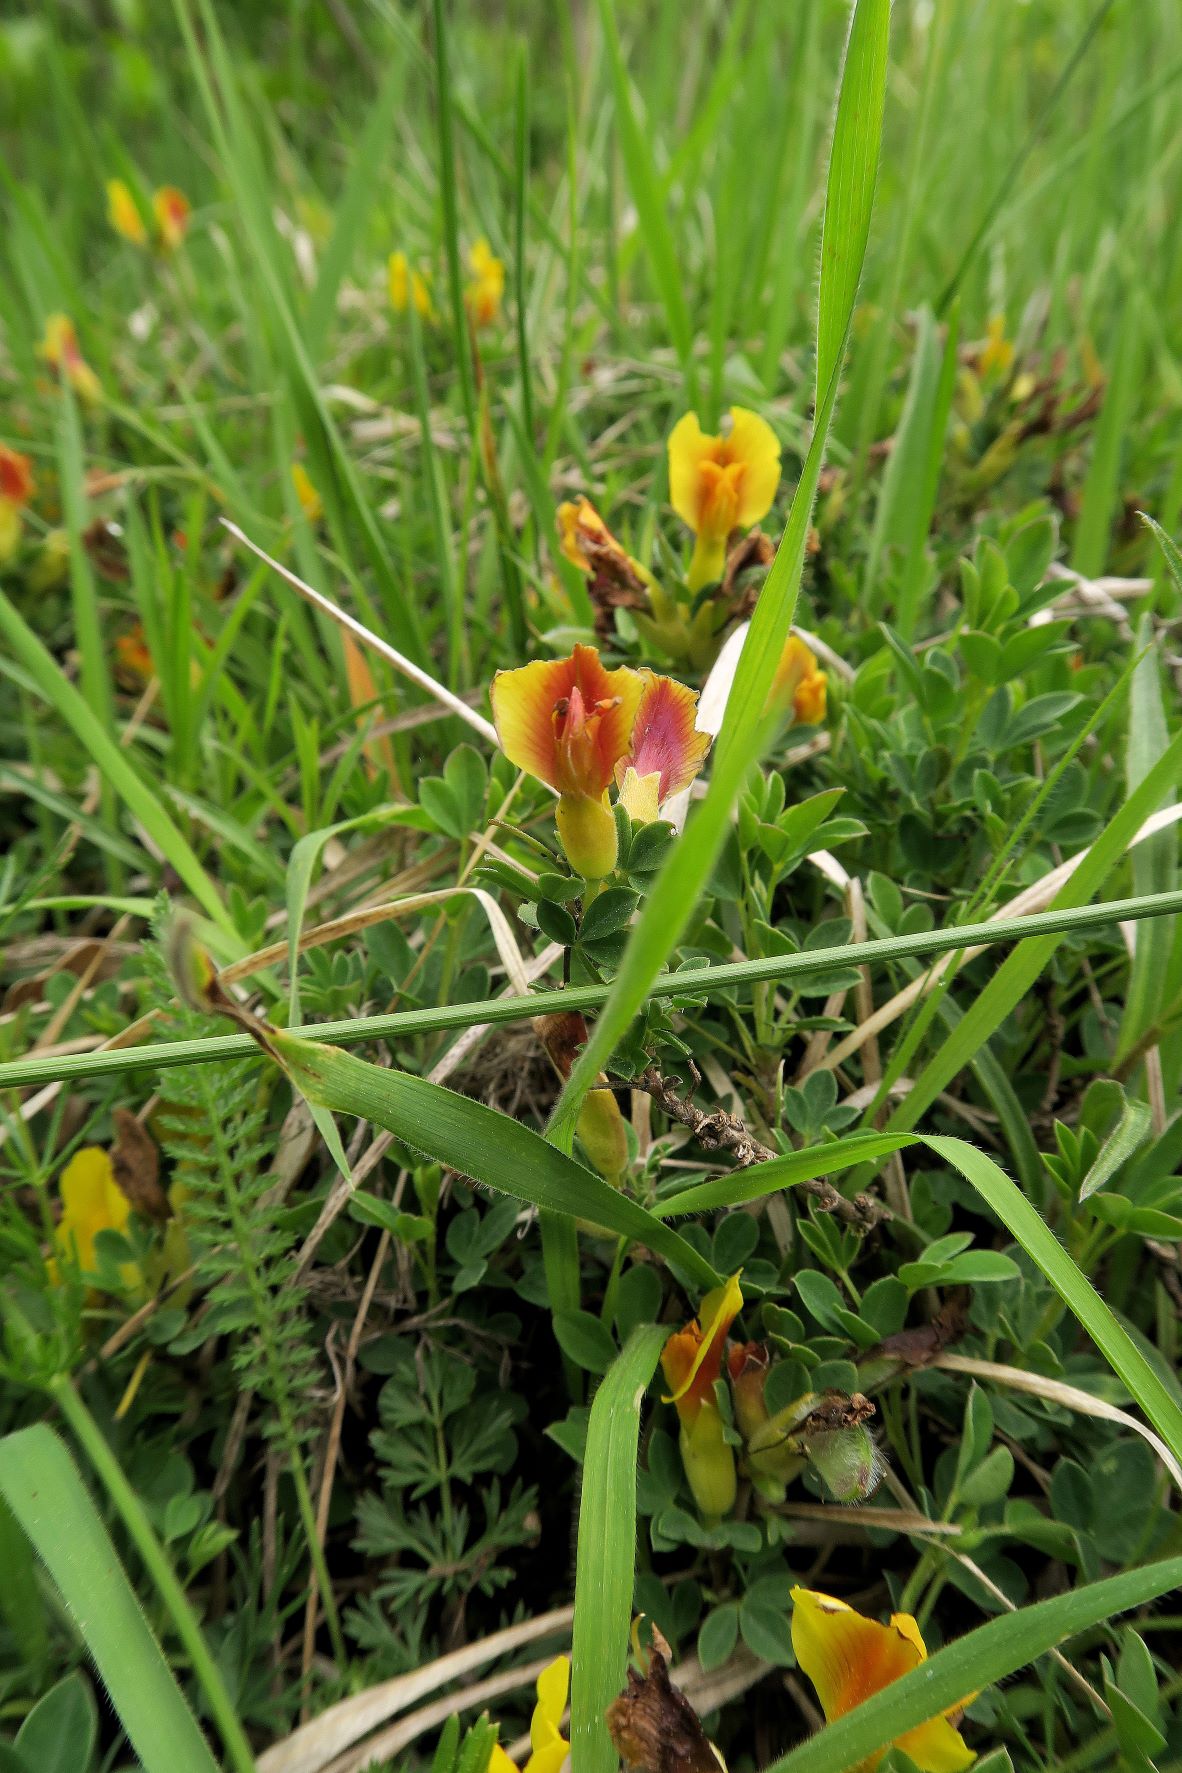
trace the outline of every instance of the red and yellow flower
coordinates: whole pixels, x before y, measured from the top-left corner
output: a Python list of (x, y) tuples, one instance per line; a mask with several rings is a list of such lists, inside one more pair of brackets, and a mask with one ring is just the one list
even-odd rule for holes
[(415, 310), (426, 320), (433, 320), (434, 313), (429, 284), (423, 273), (410, 267), (406, 252), (396, 251), (389, 255), (387, 266), (388, 290), (391, 306), (396, 313), (405, 313), (413, 303)]
[(675, 1403), (680, 1423), (679, 1444), (685, 1473), (699, 1510), (706, 1519), (718, 1519), (728, 1513), (734, 1503), (737, 1487), (734, 1454), (728, 1440), (713, 1388), (720, 1375), (730, 1327), (744, 1304), (738, 1274), (704, 1296), (698, 1317), (667, 1340), (661, 1356), (662, 1371), (671, 1390), (664, 1401)]
[(558, 793), (558, 834), (571, 865), (588, 880), (599, 880), (614, 869), (618, 851), (616, 824), (609, 800), (609, 788), (633, 775), (637, 781), (627, 791), (642, 811), (687, 784), (700, 769), (709, 739), (693, 729), (696, 693), (648, 671), (604, 667), (596, 648), (578, 644), (568, 658), (536, 661), (522, 668), (496, 673), (491, 690), (493, 714), (501, 746), (511, 762)]
[[(562, 1654), (538, 1676), (536, 1686), (537, 1702), (532, 1716), (530, 1732), (531, 1753), (520, 1773), (559, 1773), (569, 1752), (569, 1742), (561, 1735), (561, 1724), (569, 1693), (570, 1661)], [(517, 1767), (500, 1744), (495, 1744), (484, 1773), (518, 1773)]]
[(153, 226), (151, 234), (131, 188), (123, 179), (114, 178), (107, 181), (108, 218), (115, 231), (131, 244), (142, 247), (152, 244), (164, 252), (174, 251), (182, 244), (187, 232), (191, 206), (183, 192), (173, 184), (160, 187), (154, 193), (151, 206)]
[(157, 245), (165, 252), (175, 251), (182, 245), (188, 230), (192, 204), (177, 186), (167, 185), (158, 188), (153, 195), (152, 206), (156, 229)]
[[(897, 1679), (921, 1665), (927, 1658), (926, 1646), (915, 1619), (909, 1614), (894, 1614), (888, 1626), (860, 1614), (843, 1602), (825, 1594), (793, 1587), (792, 1642), (798, 1665), (814, 1685), (828, 1722), (841, 1717)], [(970, 1766), (976, 1758), (950, 1720), (964, 1707), (962, 1703), (900, 1735), (894, 1742), (925, 1773), (956, 1773)], [(873, 1773), (885, 1756), (885, 1747), (861, 1763), (860, 1773)]]
[(0, 565), (11, 559), (19, 546), (22, 524), (22, 511), (31, 499), (35, 486), (29, 457), (0, 443)]
[(825, 719), (827, 700), (827, 676), (818, 667), (816, 657), (806, 643), (795, 635), (790, 635), (783, 648), (769, 696), (769, 703), (792, 709), (794, 719), (801, 724), (820, 725)]
[(81, 399), (89, 403), (95, 402), (102, 392), (99, 378), (82, 356), (74, 323), (66, 314), (58, 312), (50, 315), (46, 320), (43, 338), (38, 350), (43, 361), (52, 369), (65, 376)]
[(686, 581), (693, 592), (721, 576), (725, 563), (727, 539), (733, 530), (756, 523), (769, 511), (780, 481), (780, 446), (770, 426), (760, 416), (742, 407), (730, 408), (731, 425), (727, 434), (704, 434), (696, 413), (685, 414), (673, 429), (668, 442), (670, 497), (673, 507), (697, 538)]
[(487, 239), (479, 238), (470, 249), (468, 260), (473, 276), (465, 292), (466, 303), (473, 323), (477, 328), (491, 324), (498, 316), (503, 298), (505, 282), (505, 266), (492, 252)]

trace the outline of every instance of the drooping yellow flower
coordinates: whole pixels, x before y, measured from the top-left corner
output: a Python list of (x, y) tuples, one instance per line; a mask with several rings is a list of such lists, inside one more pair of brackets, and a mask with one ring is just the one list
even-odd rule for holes
[[(570, 1661), (562, 1654), (539, 1675), (536, 1684), (537, 1700), (530, 1727), (531, 1752), (521, 1773), (558, 1773), (569, 1752), (569, 1742), (561, 1735), (561, 1724), (569, 1693)], [(494, 1747), (486, 1768), (486, 1773), (518, 1773), (517, 1767), (498, 1743)]]
[(0, 564), (7, 562), (16, 552), (20, 542), (23, 507), (28, 504), (34, 490), (34, 482), (28, 457), (0, 443)]
[(714, 1386), (721, 1374), (728, 1333), (743, 1304), (739, 1274), (735, 1274), (723, 1285), (710, 1291), (703, 1299), (698, 1318), (669, 1337), (661, 1354), (661, 1365), (670, 1392), (664, 1401), (675, 1404), (680, 1422), (679, 1444), (686, 1476), (701, 1514), (708, 1519), (717, 1519), (728, 1513), (734, 1504), (737, 1486), (734, 1457), (714, 1394)]
[(130, 188), (123, 179), (114, 178), (107, 181), (108, 218), (115, 231), (126, 240), (137, 246), (145, 246), (148, 241), (148, 231), (141, 213)]
[(310, 524), (316, 524), (323, 515), (323, 502), (319, 493), (301, 463), (296, 462), (291, 465), (291, 479), (300, 505), (304, 515)]
[(769, 705), (792, 706), (794, 719), (801, 724), (819, 725), (824, 721), (827, 704), (827, 676), (818, 668), (816, 658), (809, 646), (796, 635), (790, 635), (783, 648), (769, 696)]
[(474, 325), (479, 327), (491, 324), (498, 316), (503, 298), (505, 279), (504, 263), (493, 254), (487, 240), (483, 237), (475, 241), (467, 258), (474, 277), (467, 287), (465, 300)]
[[(600, 879), (615, 867), (619, 841), (607, 791), (632, 771), (639, 781), (627, 787), (643, 818), (655, 791), (659, 800), (687, 785), (699, 771), (709, 739), (693, 729), (696, 693), (654, 673), (623, 667), (607, 670), (594, 647), (578, 644), (567, 659), (536, 661), (520, 669), (497, 672), (491, 688), (493, 715), (503, 751), (516, 766), (558, 793), (557, 827), (570, 864), (588, 880)], [(640, 776), (655, 777), (642, 792)]]
[(396, 313), (406, 313), (412, 301), (417, 312), (426, 320), (433, 320), (434, 313), (429, 284), (425, 276), (416, 269), (411, 269), (404, 251), (395, 251), (390, 254), (388, 260), (388, 288), (391, 305)]
[(89, 403), (96, 401), (102, 392), (99, 378), (82, 356), (73, 322), (66, 314), (58, 312), (47, 317), (43, 338), (38, 350), (43, 361), (51, 368), (65, 375), (80, 398)]
[[(123, 1232), (130, 1216), (130, 1203), (116, 1182), (108, 1151), (98, 1147), (85, 1147), (76, 1153), (63, 1172), (59, 1185), (63, 1211), (54, 1236), (58, 1258), (74, 1263), (83, 1275), (95, 1275), (98, 1266), (95, 1245), (98, 1234), (105, 1230)], [(140, 1270), (135, 1263), (120, 1264), (119, 1277), (125, 1289), (132, 1290), (141, 1284)], [(55, 1281), (61, 1276), (58, 1261), (54, 1261), (51, 1272)]]
[(696, 536), (695, 547), (686, 581), (692, 592), (722, 576), (728, 535), (735, 529), (756, 523), (770, 510), (780, 479), (780, 446), (770, 426), (760, 416), (742, 407), (730, 408), (731, 429), (724, 436), (703, 433), (696, 412), (681, 417), (668, 440), (670, 499), (675, 510)]
[[(795, 1586), (791, 1591), (794, 1605), (791, 1632), (797, 1663), (814, 1685), (827, 1720), (832, 1722), (927, 1660), (927, 1650), (915, 1619), (908, 1614), (894, 1614), (888, 1626), (860, 1614), (840, 1600)], [(893, 1744), (905, 1752), (924, 1773), (959, 1773), (977, 1759), (949, 1718), (961, 1709), (960, 1705), (900, 1735)], [(860, 1773), (873, 1773), (885, 1756), (885, 1747), (862, 1762)]]
[(176, 251), (184, 241), (188, 228), (191, 211), (189, 200), (179, 188), (170, 185), (157, 188), (152, 201), (153, 213), (156, 225), (158, 244), (164, 252)]

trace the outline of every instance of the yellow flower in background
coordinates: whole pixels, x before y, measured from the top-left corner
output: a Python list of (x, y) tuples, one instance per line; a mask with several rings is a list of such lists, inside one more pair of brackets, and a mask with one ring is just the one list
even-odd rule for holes
[(157, 241), (162, 250), (169, 252), (175, 251), (183, 242), (188, 229), (191, 207), (188, 199), (180, 189), (170, 184), (157, 189), (153, 196), (152, 205), (157, 233)]
[(757, 523), (770, 509), (780, 481), (780, 446), (770, 426), (760, 416), (742, 407), (730, 408), (731, 429), (724, 436), (703, 433), (696, 412), (681, 417), (668, 440), (670, 499), (675, 510), (697, 538), (686, 582), (693, 592), (721, 576), (725, 563), (726, 541), (732, 530)]
[(995, 369), (1005, 373), (1012, 366), (1015, 354), (1014, 344), (1005, 336), (1005, 315), (995, 314), (988, 320), (986, 341), (981, 349), (978, 359), (978, 370), (983, 377)]
[(675, 1404), (680, 1422), (679, 1444), (684, 1470), (698, 1508), (706, 1519), (719, 1519), (734, 1506), (737, 1487), (734, 1456), (714, 1394), (714, 1387), (721, 1374), (728, 1333), (743, 1304), (739, 1274), (734, 1275), (723, 1285), (710, 1291), (703, 1299), (697, 1319), (668, 1338), (661, 1355), (662, 1371), (671, 1389), (664, 1401)]
[(466, 290), (466, 302), (474, 325), (479, 327), (491, 324), (498, 316), (503, 298), (505, 279), (505, 265), (492, 252), (487, 239), (482, 237), (475, 242), (468, 255), (468, 261), (473, 277)]
[[(55, 1245), (59, 1258), (75, 1264), (84, 1275), (94, 1275), (98, 1267), (95, 1244), (99, 1232), (106, 1230), (121, 1232), (126, 1228), (131, 1210), (129, 1201), (116, 1182), (111, 1159), (107, 1151), (98, 1147), (85, 1147), (76, 1153), (62, 1174), (59, 1186), (62, 1203), (62, 1213), (55, 1234)], [(130, 1291), (141, 1286), (142, 1276), (136, 1263), (120, 1264), (119, 1276), (124, 1288)], [(61, 1276), (57, 1260), (50, 1266), (55, 1284)]]
[[(538, 1676), (536, 1685), (537, 1699), (530, 1727), (531, 1753), (520, 1773), (558, 1773), (569, 1752), (569, 1742), (561, 1735), (561, 1724), (569, 1693), (570, 1665), (569, 1658), (562, 1654)], [(518, 1773), (518, 1768), (498, 1743), (494, 1747), (486, 1768), (486, 1773)]]
[(790, 635), (783, 648), (769, 696), (769, 705), (776, 703), (792, 707), (794, 719), (801, 724), (819, 725), (824, 721), (827, 704), (827, 676), (819, 670), (815, 656), (806, 643), (796, 635)]
[[(797, 1663), (815, 1687), (828, 1722), (841, 1717), (897, 1679), (921, 1665), (927, 1658), (927, 1649), (914, 1617), (896, 1613), (887, 1626), (860, 1614), (838, 1599), (794, 1586), (791, 1636)], [(948, 1719), (968, 1701), (902, 1734), (893, 1743), (910, 1757), (922, 1773), (958, 1773), (977, 1758)], [(873, 1773), (886, 1754), (882, 1748), (861, 1764), (861, 1773)]]
[(37, 352), (50, 368), (64, 374), (79, 397), (89, 403), (96, 402), (102, 392), (98, 377), (82, 356), (74, 323), (65, 313), (57, 312), (47, 317), (43, 338)]
[(144, 246), (148, 241), (148, 230), (130, 188), (123, 179), (114, 178), (107, 181), (108, 218), (115, 231), (126, 240), (135, 245)]
[(29, 457), (0, 443), (0, 565), (13, 558), (19, 546), (22, 526), (22, 512), (35, 490)]
[(299, 502), (304, 515), (310, 524), (318, 523), (323, 514), (323, 502), (318, 492), (301, 463), (296, 462), (291, 465), (291, 478)]
[(390, 254), (388, 260), (388, 286), (390, 303), (395, 312), (402, 313), (407, 311), (412, 302), (416, 311), (426, 320), (433, 320), (434, 313), (429, 284), (425, 276), (416, 269), (411, 269), (405, 252), (395, 251)]

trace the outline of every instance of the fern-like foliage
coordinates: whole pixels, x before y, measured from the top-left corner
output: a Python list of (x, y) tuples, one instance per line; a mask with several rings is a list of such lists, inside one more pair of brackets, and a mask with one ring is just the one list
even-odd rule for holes
[[(226, 1336), (237, 1377), (270, 1407), (263, 1421), (266, 1431), (280, 1440), (294, 1463), (310, 1428), (306, 1403), (318, 1375), (304, 1300), (298, 1281), (292, 1235), (266, 1202), (275, 1181), (269, 1170), (274, 1144), (267, 1125), (267, 1075), (262, 1063), (253, 1059), (225, 1064), (181, 1066), (162, 1074), (158, 1086), (164, 1107), (158, 1118), (165, 1148), (173, 1162), (174, 1201), (186, 1230), (205, 1306), (196, 1323), (173, 1344), (181, 1353), (217, 1336)], [(208, 1019), (178, 1004), (157, 946), (148, 957), (149, 971), (176, 1038), (187, 1039), (222, 1031)]]

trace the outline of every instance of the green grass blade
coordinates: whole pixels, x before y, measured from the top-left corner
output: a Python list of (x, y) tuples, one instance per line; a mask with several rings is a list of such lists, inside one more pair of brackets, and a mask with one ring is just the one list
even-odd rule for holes
[[(1152, 620), (1146, 613), (1139, 624), (1136, 648), (1141, 654), (1134, 671), (1130, 694), (1126, 776), (1129, 791), (1135, 789), (1167, 746), (1169, 736), (1163, 696), (1160, 658), (1154, 640)], [(1174, 933), (1171, 926), (1153, 924), (1138, 930), (1116, 1050), (1117, 1062), (1134, 1049), (1162, 1010)], [(1173, 832), (1166, 830), (1148, 839), (1134, 849), (1131, 862), (1134, 890), (1138, 895), (1171, 890), (1178, 884), (1177, 843)], [(1173, 805), (1172, 793), (1166, 802)]]
[(682, 273), (668, 216), (668, 207), (646, 135), (635, 112), (628, 71), (620, 41), (614, 0), (598, 0), (598, 13), (605, 43), (621, 152), (638, 221), (638, 233), (643, 242), (664, 311), (669, 334), (681, 362), (690, 401), (694, 400), (693, 333)]
[(637, 1328), (601, 1383), (592, 1405), (584, 1461), (578, 1529), (572, 1657), (571, 1723), (571, 1773), (615, 1773), (619, 1763), (604, 1721), (604, 1712), (624, 1686), (635, 1577), (636, 1527), (636, 1470), (641, 1404), (669, 1331), (661, 1326), (646, 1325)]
[(524, 1125), (480, 1103), (422, 1078), (371, 1064), (341, 1050), (276, 1031), (270, 1036), (274, 1051), (306, 1099), (334, 1113), (347, 1113), (383, 1127), (404, 1142), (484, 1185), (546, 1211), (588, 1221), (604, 1230), (645, 1244), (703, 1286), (717, 1285), (718, 1277), (707, 1260), (637, 1202), (613, 1188)]
[(989, 1621), (950, 1644), (799, 1747), (773, 1762), (764, 1773), (845, 1773), (908, 1730), (962, 1701), (966, 1694), (988, 1689), (1076, 1634), (1169, 1592), (1182, 1580), (1182, 1558), (1173, 1558), (1084, 1586)]
[(729, 828), (731, 809), (765, 738), (763, 711), (795, 609), (814, 499), (837, 395), (840, 366), (860, 273), (879, 153), (890, 0), (857, 0), (843, 69), (826, 206), (829, 270), (823, 257), (818, 327), (818, 360), (829, 363), (810, 444), (782, 540), (747, 633), (714, 756), (709, 789), (652, 890), (632, 935), (610, 998), (572, 1072), (551, 1122), (550, 1137), (569, 1150), (580, 1104), (643, 1003), (662, 965), (685, 931)]
[[(645, 997), (674, 998), (774, 980), (788, 980), (839, 966), (885, 963), (905, 957), (929, 957), (983, 944), (1032, 941), (1046, 935), (1079, 932), (1120, 922), (1182, 913), (1182, 891), (1145, 900), (1126, 899), (1014, 918), (719, 965), (709, 965), (656, 976)], [(598, 1009), (610, 998), (611, 986), (589, 985), (534, 993), (527, 997), (493, 998), (316, 1024), (306, 1031), (324, 1041), (347, 1045), (373, 1038), (405, 1037), (466, 1027), (479, 1022), (497, 1024), (557, 1011)], [(230, 1035), (91, 1054), (29, 1056), (0, 1064), (0, 1090), (68, 1078), (72, 1080), (239, 1057), (253, 1049), (248, 1035)]]
[(890, 0), (856, 0), (844, 57), (830, 159), (827, 193), (821, 243), (816, 356), (816, 406), (819, 411), (840, 368), (866, 250), (877, 174), (885, 97), (890, 21)]
[(47, 1568), (79, 1630), (146, 1773), (216, 1773), (214, 1759), (150, 1629), (100, 1517), (64, 1444), (47, 1425), (39, 1424), (0, 1439), (0, 1491)]
[(1139, 393), (1143, 322), (1141, 306), (1133, 291), (1121, 306), (1108, 384), (1093, 441), (1089, 465), (1082, 492), (1072, 557), (1073, 568), (1091, 579), (1106, 571), (1112, 526), (1120, 504), (1122, 467), (1131, 423)]
[(236, 954), (242, 952), (238, 934), (214, 883), (163, 805), (134, 768), (123, 749), (113, 740), (90, 705), (64, 675), (49, 652), (5, 594), (0, 591), (0, 632), (40, 693), (75, 736), (101, 773), (215, 924), (232, 943)]

